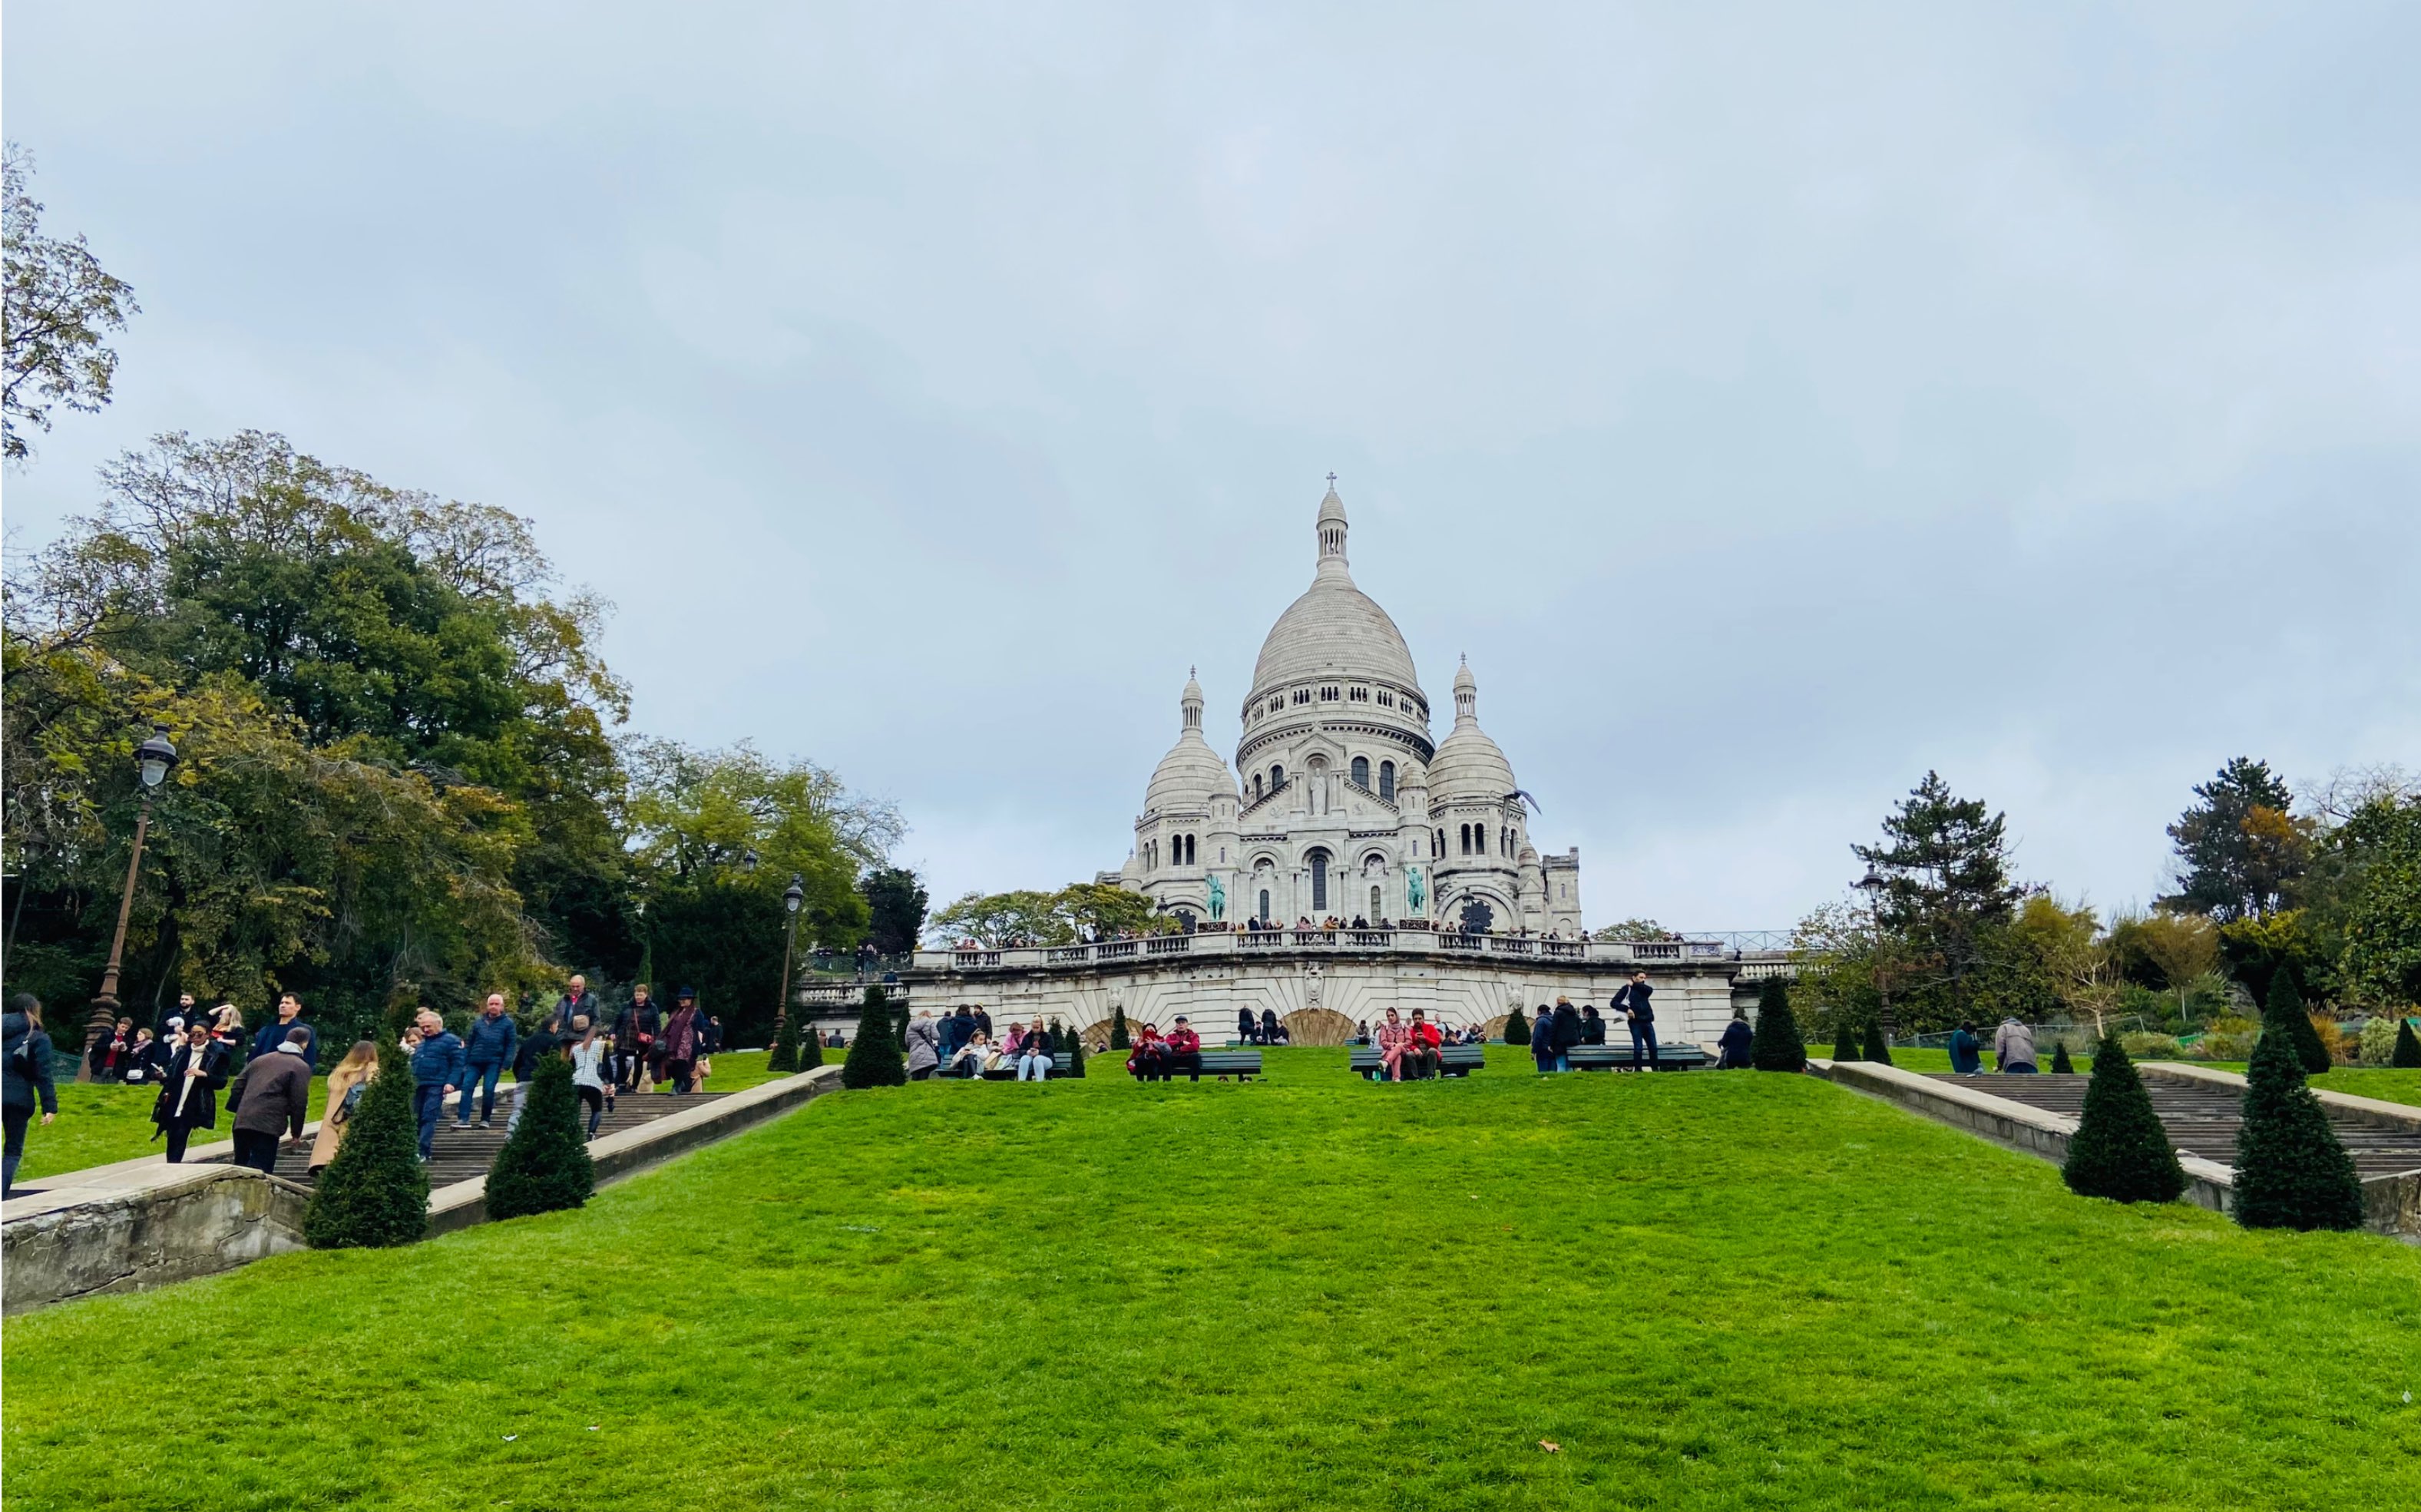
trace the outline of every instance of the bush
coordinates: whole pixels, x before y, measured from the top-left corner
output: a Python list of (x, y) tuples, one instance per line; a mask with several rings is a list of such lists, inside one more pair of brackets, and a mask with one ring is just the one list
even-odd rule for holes
[(842, 1085), (848, 1089), (906, 1084), (905, 1058), (893, 1029), (893, 1019), (884, 989), (878, 984), (867, 987), (859, 1025), (849, 1048), (842, 1073)]
[(2242, 1227), (2286, 1227), (2298, 1230), (2359, 1228), (2364, 1216), (2357, 1171), (2315, 1097), (2304, 1084), (2302, 1065), (2288, 1037), (2264, 1033), (2252, 1054), (2238, 1138), (2234, 1187), (2234, 1215)]
[(1871, 1021), (1867, 1025), (1862, 1056), (1867, 1061), (1887, 1066), (1892, 1064), (1889, 1049), (1882, 1035), (1879, 1021)]
[(2288, 968), (2282, 966), (2273, 974), (2263, 1018), (2264, 1037), (2279, 1033), (2293, 1049), (2304, 1072), (2310, 1076), (2329, 1070), (2333, 1061), (2305, 1009)]
[(2389, 1015), (2375, 1015), (2366, 1021), (2358, 1037), (2355, 1052), (2361, 1064), (2369, 1067), (2383, 1067), (2391, 1065), (2398, 1037), (2397, 1030), (2399, 1020)]
[(573, 1085), (571, 1063), (562, 1054), (551, 1052), (539, 1058), (530, 1088), (524, 1093), (519, 1120), (487, 1179), (485, 1204), (489, 1218), (501, 1220), (583, 1206), (594, 1190), (594, 1171), (583, 1126), (582, 1106)]
[(1757, 1013), (1753, 1034), (1751, 1060), (1756, 1069), (1790, 1072), (1803, 1071), (1806, 1065), (1805, 1046), (1789, 1003), (1788, 984), (1778, 976), (1768, 977), (1760, 986)]
[(2132, 1059), (2162, 1058), (2174, 1058), (2181, 1053), (2180, 1042), (2173, 1037), (2147, 1032), (2133, 1032), (2120, 1037), (2121, 1047)]
[(2247, 1028), (2224, 1030), (2214, 1029), (2205, 1034), (2194, 1046), (2194, 1052), (2198, 1058), (2226, 1061), (2248, 1060), (2258, 1037), (2258, 1030)]
[(797, 1068), (802, 1071), (818, 1068), (825, 1064), (821, 1033), (811, 1023), (804, 1026), (801, 1036)]
[[(2118, 1040), (2106, 1037), (2094, 1049), (2094, 1065), (2078, 1130), (2071, 1139), (2062, 1173), (2066, 1184), (2079, 1195), (2102, 1197), (2125, 1203), (2174, 1201), (2184, 1192), (2187, 1180), (2138, 1074)], [(2054, 1064), (2068, 1059), (2063, 1042)]]
[(1070, 1066), (1066, 1075), (1070, 1078), (1083, 1078), (1086, 1075), (1086, 1052), (1081, 1037), (1077, 1032), (1070, 1031), (1067, 1035), (1066, 1052), (1070, 1057)]
[(1858, 1026), (1845, 1013), (1837, 1022), (1833, 1056), (1835, 1062), (1854, 1062), (1863, 1058)]
[(1521, 1008), (1517, 1004), (1507, 1016), (1503, 1031), (1503, 1039), (1506, 1044), (1528, 1048), (1531, 1035), (1530, 1027)]
[(2421, 1036), (2416, 1036), (2411, 1021), (2399, 1016), (2397, 1040), (2390, 1063), (2393, 1067), (2402, 1068), (2421, 1068)]
[(380, 1044), (378, 1074), (368, 1082), (335, 1158), (317, 1181), (304, 1218), (305, 1242), (316, 1248), (387, 1247), (417, 1241), (426, 1231), (430, 1185), (426, 1168), (419, 1162), (411, 1065), (392, 1036)]
[(2066, 1075), (2075, 1075), (2075, 1068), (2064, 1038), (2055, 1041), (2051, 1068), (2052, 1074)]
[(1113, 1022), (1109, 1045), (1112, 1050), (1125, 1050), (1131, 1048), (1129, 1032), (1122, 1005), (1114, 1007)]
[(784, 1016), (768, 1058), (767, 1069), (770, 1074), (790, 1074), (800, 1070), (801, 1037), (797, 1014), (789, 1013)]

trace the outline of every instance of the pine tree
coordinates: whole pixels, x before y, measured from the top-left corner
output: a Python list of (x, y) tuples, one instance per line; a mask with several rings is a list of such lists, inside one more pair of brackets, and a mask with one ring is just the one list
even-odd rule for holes
[(1767, 978), (1760, 988), (1758, 1007), (1752, 1043), (1752, 1065), (1759, 1070), (1803, 1071), (1806, 1064), (1805, 1046), (1788, 1002), (1788, 985), (1779, 976)]
[(2396, 1043), (2390, 1061), (2391, 1068), (2421, 1068), (2421, 1036), (2416, 1036), (2410, 1019), (2400, 1019)]
[(849, 1048), (843, 1068), (842, 1083), (847, 1089), (906, 1084), (904, 1055), (897, 1038), (884, 988), (870, 984), (866, 990), (860, 1023)]
[[(2054, 1052), (2052, 1064), (2053, 1074), (2069, 1075), (2074, 1074), (2074, 1067), (2064, 1038), (2054, 1042)], [(2098, 1046), (2097, 1057), (2102, 1052)], [(2097, 1075), (2099, 1068), (2097, 1059)], [(2088, 1099), (2091, 1094), (2088, 1088)]]
[(767, 1070), (773, 1074), (792, 1074), (800, 1069), (801, 1037), (796, 1014), (786, 1014), (769, 1056)]
[(571, 1063), (560, 1053), (548, 1053), (538, 1060), (532, 1084), (523, 1095), (521, 1115), (486, 1181), (485, 1207), (490, 1219), (501, 1220), (583, 1206), (594, 1190), (594, 1167), (586, 1146), (581, 1102), (573, 1086)]
[(1132, 1047), (1122, 1005), (1114, 1007), (1113, 1025), (1109, 1043), (1112, 1050), (1126, 1050)]
[(427, 1171), (417, 1159), (417, 1128), (411, 1065), (393, 1037), (381, 1042), (378, 1074), (367, 1083), (335, 1158), (317, 1181), (304, 1221), (305, 1241), (314, 1248), (386, 1247), (416, 1241), (425, 1235), (430, 1184)]
[(1888, 1066), (1892, 1064), (1889, 1049), (1881, 1029), (1879, 1021), (1870, 1021), (1866, 1029), (1864, 1051), (1864, 1058), (1870, 1062)]
[(2304, 1084), (2302, 1067), (2288, 1038), (2266, 1031), (2257, 1043), (2248, 1070), (2235, 1168), (2234, 1214), (2245, 1227), (2354, 1229), (2363, 1224), (2363, 1201), (2357, 1173), (2316, 1098)]
[(1833, 1057), (1837, 1062), (1855, 1062), (1863, 1058), (1858, 1026), (1844, 1013), (1837, 1023)]
[(821, 1067), (825, 1064), (821, 1033), (812, 1023), (804, 1026), (801, 1037), (797, 1068), (803, 1071)]
[(2303, 1071), (2309, 1076), (2324, 1073), (2331, 1068), (2332, 1060), (2310, 1020), (2288, 968), (2282, 963), (2273, 974), (2265, 1006), (2263, 1034), (2280, 1033), (2294, 1051)]
[(1507, 1015), (1503, 1031), (1503, 1039), (1505, 1043), (1527, 1048), (1530, 1038), (1530, 1028), (1520, 1007), (1516, 1005)]
[(2184, 1192), (2187, 1180), (2137, 1071), (2114, 1037), (2106, 1037), (2099, 1043), (2078, 1130), (2071, 1138), (2062, 1175), (2070, 1189), (2081, 1195), (2101, 1197), (2126, 1203), (2174, 1201)]

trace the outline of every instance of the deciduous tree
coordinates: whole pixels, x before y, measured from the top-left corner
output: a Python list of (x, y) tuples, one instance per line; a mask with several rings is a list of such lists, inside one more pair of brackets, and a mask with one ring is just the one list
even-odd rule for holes
[(43, 236), (39, 222), (44, 207), (31, 197), (32, 159), (20, 146), (10, 142), (5, 148), (5, 206), (0, 206), (0, 224), (5, 224), (5, 386), (0, 392), (0, 454), (20, 464), (30, 456), (27, 429), (49, 430), (52, 406), (93, 413), (109, 401), (117, 359), (103, 335), (124, 329), (126, 317), (139, 310), (131, 287), (103, 269), (80, 234), (68, 242)]

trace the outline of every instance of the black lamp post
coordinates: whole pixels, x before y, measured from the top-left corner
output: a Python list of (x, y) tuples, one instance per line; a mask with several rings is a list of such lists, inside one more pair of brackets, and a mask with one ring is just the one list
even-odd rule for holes
[(752, 848), (744, 850), (740, 862), (741, 867), (744, 874), (753, 875), (759, 865), (759, 854)]
[[(1874, 973), (1879, 997), (1878, 1027), (1884, 1045), (1889, 1046), (1894, 1027), (1890, 990), (1891, 967), (1882, 957), (1879, 929)], [(1872, 866), (1856, 885), (1875, 901), (1878, 910), (1882, 890), (1889, 885), (1889, 881)]]
[(777, 1038), (785, 1024), (789, 1005), (789, 990), (797, 923), (804, 896), (802, 875), (795, 873), (782, 897), (787, 914), (786, 942), (781, 991), (774, 1028)]
[(122, 968), (123, 947), (154, 795), (180, 758), (163, 725), (154, 725), (152, 735), (134, 751), (141, 796), (137, 822), (111, 950), (87, 1028), (85, 1054), (76, 1073), (78, 1083), (91, 1081), (91, 1049), (109, 1036), (121, 1010), (117, 990)]

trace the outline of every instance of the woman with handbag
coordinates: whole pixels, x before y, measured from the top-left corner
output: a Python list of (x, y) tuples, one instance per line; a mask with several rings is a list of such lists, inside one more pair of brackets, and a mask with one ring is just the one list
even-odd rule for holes
[(315, 1175), (332, 1162), (367, 1085), (378, 1072), (377, 1049), (375, 1042), (367, 1039), (357, 1041), (328, 1075), (323, 1115), (309, 1156), (309, 1170)]
[(229, 1052), (214, 1040), (211, 1025), (198, 1021), (186, 1029), (186, 1043), (176, 1051), (168, 1062), (152, 1115), (156, 1129), (155, 1137), (165, 1134), (167, 1162), (181, 1163), (193, 1129), (215, 1129), (216, 1092), (226, 1084)]

